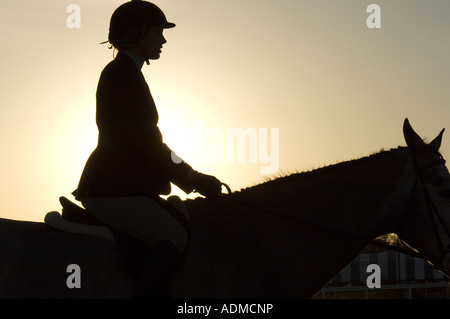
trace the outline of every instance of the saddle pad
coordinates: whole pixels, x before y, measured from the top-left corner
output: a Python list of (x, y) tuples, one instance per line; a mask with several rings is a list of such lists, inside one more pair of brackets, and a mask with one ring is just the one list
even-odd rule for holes
[(51, 212), (47, 213), (44, 219), (45, 224), (57, 229), (63, 231), (74, 234), (85, 235), (94, 237), (106, 240), (110, 242), (115, 242), (113, 234), (110, 228), (100, 225), (96, 225), (80, 224), (63, 219), (60, 213), (56, 211)]

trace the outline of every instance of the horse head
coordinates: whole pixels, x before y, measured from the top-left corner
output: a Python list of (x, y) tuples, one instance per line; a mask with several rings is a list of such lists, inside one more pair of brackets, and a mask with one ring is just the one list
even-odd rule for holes
[(399, 236), (415, 249), (437, 269), (450, 277), (450, 175), (443, 158), (439, 151), (444, 131), (444, 128), (435, 139), (429, 143), (424, 142), (420, 136), (414, 131), (407, 118), (402, 129), (413, 163), (415, 179), (413, 194), (403, 222)]

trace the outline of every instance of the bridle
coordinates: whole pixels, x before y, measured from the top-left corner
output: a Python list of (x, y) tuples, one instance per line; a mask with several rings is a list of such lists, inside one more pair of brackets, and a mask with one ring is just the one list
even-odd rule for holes
[[(446, 235), (450, 240), (450, 231), (445, 224), (434, 202), (429, 190), (423, 177), (423, 173), (427, 170), (441, 165), (445, 165), (446, 161), (438, 152), (439, 158), (420, 166), (413, 156), (417, 176), (412, 193), (412, 197), (407, 208), (408, 211), (414, 200), (414, 196), (416, 193), (416, 188), (420, 185), (426, 203), (427, 211), (432, 221), (433, 229), (439, 245), (440, 255), (436, 256), (414, 250), (387, 244), (375, 239), (370, 240), (349, 232), (333, 229), (305, 220), (300, 220), (296, 217), (280, 213), (264, 207), (233, 197), (227, 196), (227, 198), (240, 204), (277, 217), (292, 220), (298, 223), (305, 224), (331, 232), (336, 233), (351, 239), (357, 239), (365, 241), (377, 246), (415, 257), (427, 260), (433, 263), (434, 267), (438, 270), (443, 271), (447, 271), (450, 266), (450, 244), (446, 245), (439, 234), (439, 225), (444, 230)], [(222, 183), (229, 195), (232, 194), (231, 188), (227, 184)]]
[(446, 245), (439, 234), (439, 225), (444, 231), (446, 236), (450, 239), (450, 230), (444, 222), (440, 213), (434, 202), (429, 189), (424, 180), (423, 175), (424, 172), (429, 169), (438, 166), (445, 165), (446, 161), (439, 153), (439, 158), (423, 165), (418, 165), (417, 161), (415, 160), (417, 175), (417, 180), (419, 181), (426, 204), (428, 214), (432, 221), (433, 232), (436, 236), (436, 240), (439, 246), (440, 254), (437, 256), (432, 256), (419, 252), (418, 257), (431, 261), (436, 269), (442, 271), (448, 271), (450, 266), (450, 243)]

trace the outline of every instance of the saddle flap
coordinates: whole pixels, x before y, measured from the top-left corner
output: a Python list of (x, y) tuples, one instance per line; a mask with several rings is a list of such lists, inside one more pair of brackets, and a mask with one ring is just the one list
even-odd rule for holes
[(87, 211), (83, 208), (70, 201), (70, 200), (63, 196), (62, 195), (59, 199), (62, 209), (62, 218), (69, 221), (77, 223), (93, 225), (103, 225), (103, 223), (98, 220)]

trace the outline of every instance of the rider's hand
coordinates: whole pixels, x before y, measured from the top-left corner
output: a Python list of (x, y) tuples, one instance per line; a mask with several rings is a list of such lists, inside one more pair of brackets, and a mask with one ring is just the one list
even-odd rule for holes
[(198, 193), (207, 197), (218, 197), (221, 193), (221, 189), (222, 185), (220, 181), (216, 177), (209, 175), (204, 174), (194, 171), (189, 177), (191, 184)]

